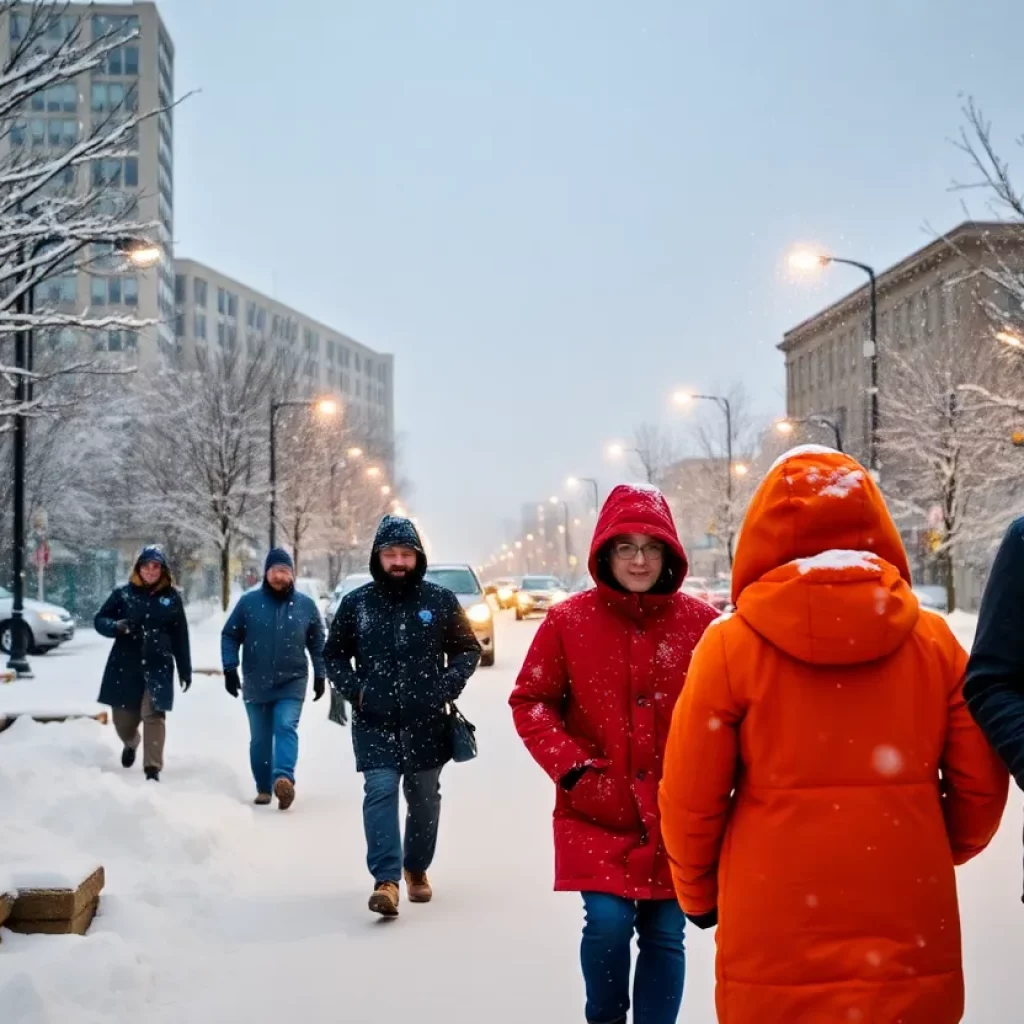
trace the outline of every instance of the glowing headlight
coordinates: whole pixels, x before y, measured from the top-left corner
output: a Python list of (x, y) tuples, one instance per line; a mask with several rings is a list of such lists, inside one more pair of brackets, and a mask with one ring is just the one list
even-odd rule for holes
[(61, 620), (59, 615), (51, 612), (42, 612), (38, 614), (40, 619), (46, 622), (60, 622)]
[(520, 591), (517, 597), (518, 604), (523, 605), (528, 605), (533, 603), (533, 599), (529, 593), (522, 591)]
[(513, 590), (506, 588), (498, 589), (497, 596), (502, 603), (508, 602), (513, 597)]
[(568, 595), (566, 592), (558, 590), (552, 593), (550, 600), (551, 605), (560, 603), (567, 599)]
[(470, 621), (478, 624), (482, 624), (490, 621), (491, 617), (491, 611), (489, 605), (482, 603), (473, 606), (468, 609), (467, 614)]

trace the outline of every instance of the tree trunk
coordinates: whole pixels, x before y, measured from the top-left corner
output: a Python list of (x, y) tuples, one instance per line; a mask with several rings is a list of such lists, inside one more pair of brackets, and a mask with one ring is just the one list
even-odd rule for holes
[(222, 610), (226, 612), (229, 606), (230, 592), (230, 541), (225, 541), (220, 553), (221, 585), (221, 592)]
[(957, 600), (952, 548), (947, 548), (940, 557), (947, 597), (947, 609), (950, 614), (957, 609)]

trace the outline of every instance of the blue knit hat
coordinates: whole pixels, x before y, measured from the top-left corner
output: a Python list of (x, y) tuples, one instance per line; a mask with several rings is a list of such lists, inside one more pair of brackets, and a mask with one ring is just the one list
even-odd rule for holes
[(162, 548), (156, 545), (148, 545), (143, 547), (136, 561), (136, 569), (144, 564), (152, 562), (158, 564), (164, 569), (168, 568), (167, 558)]
[(294, 562), (289, 552), (282, 548), (274, 548), (268, 554), (265, 565), (264, 574), (265, 576), (273, 566), (285, 566), (294, 573), (295, 569)]

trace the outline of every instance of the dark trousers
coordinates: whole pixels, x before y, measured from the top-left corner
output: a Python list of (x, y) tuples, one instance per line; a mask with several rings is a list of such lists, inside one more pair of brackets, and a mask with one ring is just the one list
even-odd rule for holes
[[(375, 769), (364, 772), (364, 796), (363, 813), (367, 847), (367, 866), (376, 884), (401, 881), (402, 868), (412, 873), (426, 872), (432, 862), (436, 847), (441, 799), (439, 780), (441, 768), (402, 775), (395, 769)], [(399, 815), (399, 789), (401, 784), (407, 804), (404, 844), (401, 833)]]

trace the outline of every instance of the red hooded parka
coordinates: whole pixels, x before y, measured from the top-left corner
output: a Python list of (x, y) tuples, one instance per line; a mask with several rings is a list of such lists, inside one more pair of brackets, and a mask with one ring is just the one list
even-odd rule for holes
[[(678, 592), (687, 572), (687, 561), (664, 496), (654, 488), (618, 486), (605, 503), (593, 538), (589, 569), (598, 586), (553, 608), (539, 629), (510, 699), (516, 728), (533, 757), (558, 786), (554, 816), (556, 890), (603, 892), (637, 900), (675, 898), (670, 869), (661, 836), (658, 803), (663, 754), (675, 704), (683, 686), (693, 649), (717, 613), (708, 604)], [(662, 575), (652, 592), (631, 595), (616, 586), (607, 561), (613, 538), (632, 533), (648, 534), (668, 546)], [(568, 774), (590, 761), (594, 764), (570, 790), (559, 784)]]

